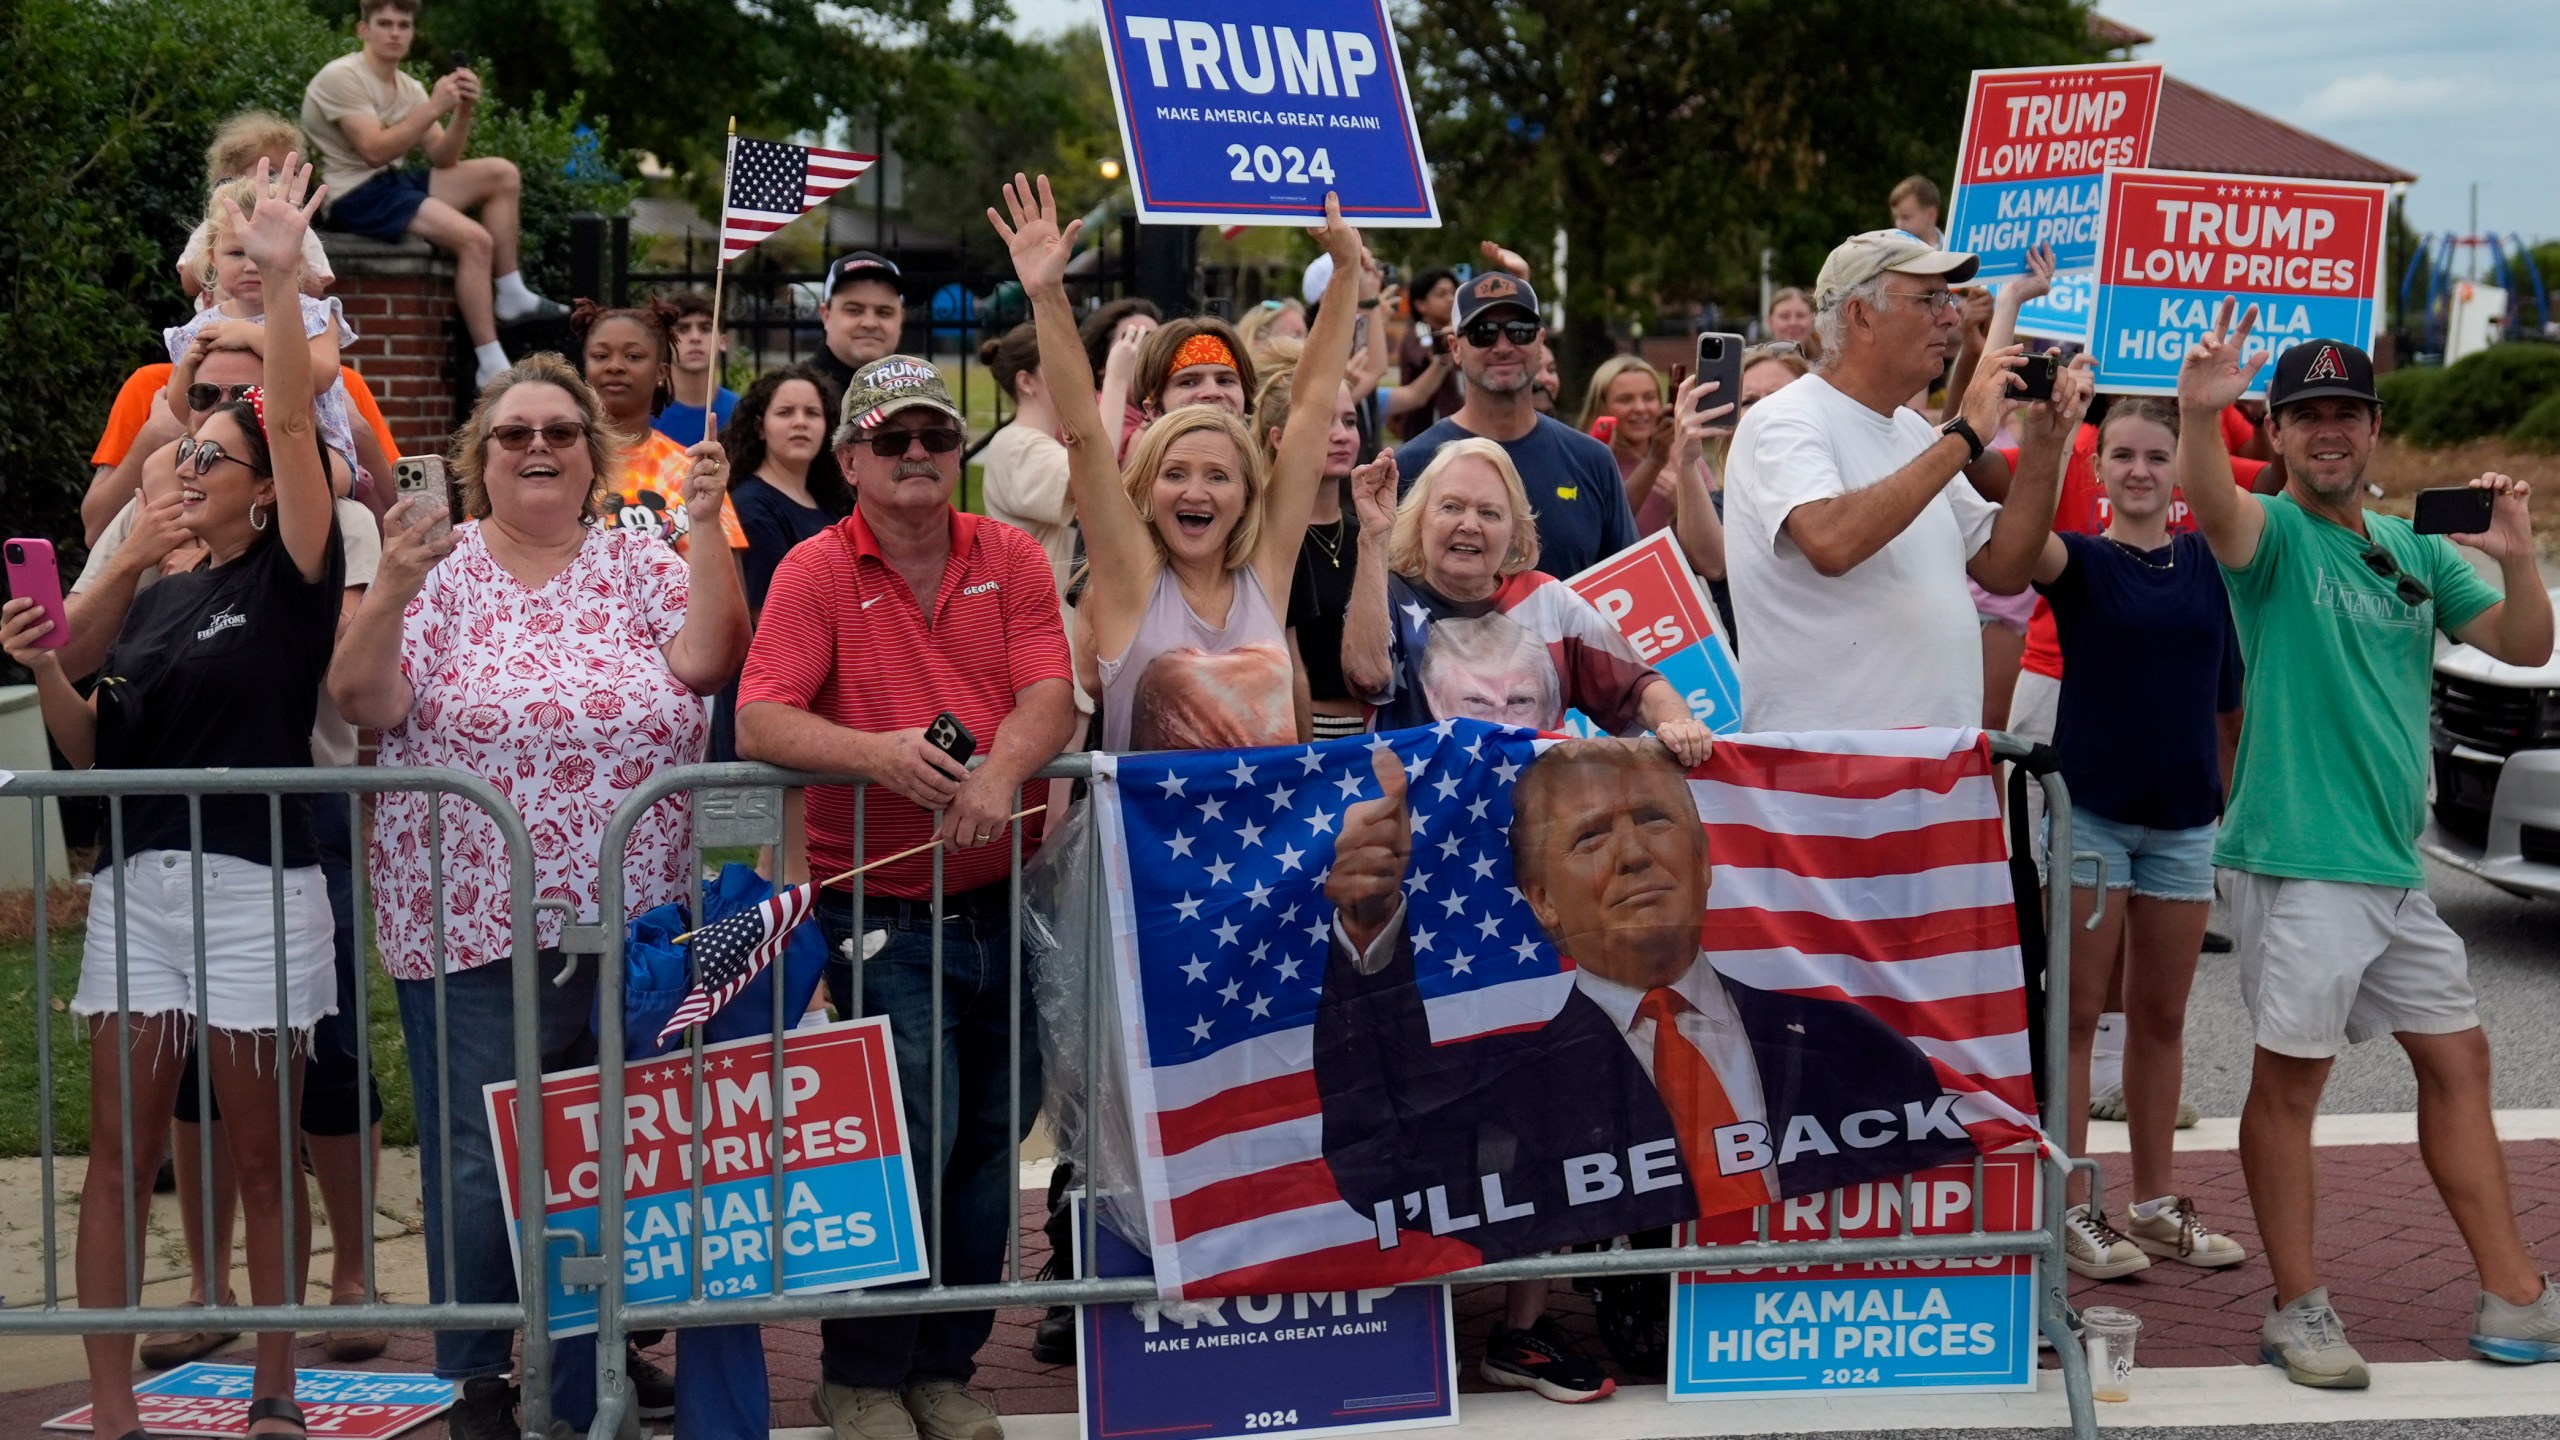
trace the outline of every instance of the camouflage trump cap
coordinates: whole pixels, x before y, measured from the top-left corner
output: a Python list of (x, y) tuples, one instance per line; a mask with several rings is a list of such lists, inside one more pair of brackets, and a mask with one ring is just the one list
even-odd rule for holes
[(910, 355), (891, 354), (862, 366), (851, 378), (843, 401), (840, 439), (881, 426), (893, 414), (920, 406), (932, 408), (965, 429), (964, 417), (951, 397), (940, 371), (931, 363)]

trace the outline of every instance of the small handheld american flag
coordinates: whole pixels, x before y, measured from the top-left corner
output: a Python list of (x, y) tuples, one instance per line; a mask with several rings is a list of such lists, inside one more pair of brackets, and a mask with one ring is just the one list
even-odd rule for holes
[(877, 162), (874, 155), (750, 139), (732, 138), (725, 179), (720, 262), (724, 266), (854, 181)]
[(767, 900), (698, 929), (688, 937), (696, 965), (696, 978), (658, 1035), (662, 1044), (689, 1027), (709, 1020), (770, 964), (783, 948), (790, 934), (812, 911), (816, 886), (805, 884), (785, 888)]

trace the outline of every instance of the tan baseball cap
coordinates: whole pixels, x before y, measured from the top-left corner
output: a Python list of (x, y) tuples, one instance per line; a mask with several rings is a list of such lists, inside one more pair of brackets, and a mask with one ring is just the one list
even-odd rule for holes
[(1973, 278), (1979, 261), (1973, 253), (1941, 250), (1901, 229), (1869, 231), (1849, 238), (1831, 252), (1820, 271), (1814, 296), (1817, 308), (1829, 308), (1842, 293), (1886, 272), (1945, 277), (1952, 284), (1961, 284)]

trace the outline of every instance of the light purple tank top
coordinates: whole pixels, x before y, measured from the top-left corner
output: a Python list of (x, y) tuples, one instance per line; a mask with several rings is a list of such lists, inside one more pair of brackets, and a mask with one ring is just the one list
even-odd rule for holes
[(1238, 569), (1225, 626), (1210, 626), (1189, 609), (1172, 568), (1162, 568), (1135, 635), (1121, 658), (1097, 660), (1104, 714), (1103, 747), (1109, 751), (1235, 748), (1295, 743), (1293, 677), (1284, 628), (1253, 567)]

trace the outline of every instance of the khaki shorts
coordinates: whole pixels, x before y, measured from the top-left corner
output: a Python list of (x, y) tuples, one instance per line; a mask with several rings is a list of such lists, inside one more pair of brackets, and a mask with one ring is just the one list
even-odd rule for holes
[(2307, 1060), (2332, 1058), (2348, 1047), (2389, 1033), (2450, 1034), (2480, 1026), (2463, 940), (2444, 923), (2424, 889), (2280, 877), (2226, 868), (2218, 871), (2234, 922), (2243, 998), (2252, 1018), (2258, 1047)]

